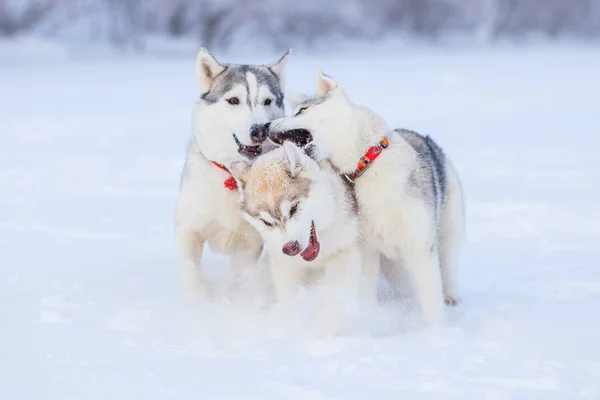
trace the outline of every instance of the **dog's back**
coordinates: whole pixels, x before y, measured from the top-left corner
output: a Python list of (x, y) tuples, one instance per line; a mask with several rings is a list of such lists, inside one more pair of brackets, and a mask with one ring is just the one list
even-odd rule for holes
[[(419, 169), (412, 178), (420, 183), (425, 196), (429, 200), (435, 205), (438, 217), (446, 199), (447, 189), (447, 178), (445, 154), (439, 145), (432, 139), (428, 136), (424, 136), (416, 132), (405, 129), (395, 129), (394, 131), (410, 144), (417, 153), (422, 164), (425, 168)], [(428, 182), (427, 186), (422, 184)]]

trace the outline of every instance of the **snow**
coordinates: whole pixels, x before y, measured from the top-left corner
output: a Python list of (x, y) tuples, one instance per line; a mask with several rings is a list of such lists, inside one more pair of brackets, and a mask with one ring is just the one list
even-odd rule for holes
[[(406, 127), (433, 135), (453, 160), (462, 179), (467, 198), (467, 239), (462, 252), (460, 285), (464, 302), (447, 312), (446, 326), (424, 329), (410, 300), (400, 300), (400, 310), (389, 302), (352, 319), (345, 334), (334, 338), (312, 337), (304, 328), (309, 306), (258, 313), (251, 304), (222, 301), (208, 302), (191, 311), (182, 305), (177, 281), (173, 213), (190, 127), (191, 107), (195, 99), (194, 57), (113, 56), (83, 57), (58, 51), (25, 57), (4, 54), (0, 59), (0, 338), (0, 399), (98, 399), (362, 399), (366, 398), (547, 399), (600, 398), (600, 210), (600, 167), (599, 78), (600, 53), (596, 47), (446, 48), (403, 48), (401, 52), (344, 53), (317, 58), (296, 52), (288, 64), (288, 82), (294, 90), (312, 91), (317, 67), (336, 78), (356, 101), (374, 108), (394, 127)], [(280, 54), (244, 58), (216, 54), (221, 60), (260, 62), (276, 61)], [(204, 253), (214, 276), (221, 274), (225, 258)]]

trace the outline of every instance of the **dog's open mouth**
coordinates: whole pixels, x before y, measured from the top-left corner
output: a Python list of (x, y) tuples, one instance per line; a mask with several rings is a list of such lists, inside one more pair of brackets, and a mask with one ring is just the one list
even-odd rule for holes
[(310, 262), (314, 261), (318, 257), (320, 250), (320, 244), (318, 240), (315, 228), (314, 222), (313, 220), (311, 227), (309, 242), (308, 246), (299, 254), (305, 261)]
[(242, 143), (238, 138), (234, 132), (233, 137), (235, 141), (238, 146), (238, 153), (247, 158), (253, 160), (259, 156), (262, 152), (262, 145), (246, 145)]
[(308, 130), (304, 129), (294, 129), (286, 131), (273, 133), (268, 136), (270, 141), (277, 145), (282, 145), (284, 141), (290, 141), (299, 147), (304, 147), (313, 140), (312, 134)]

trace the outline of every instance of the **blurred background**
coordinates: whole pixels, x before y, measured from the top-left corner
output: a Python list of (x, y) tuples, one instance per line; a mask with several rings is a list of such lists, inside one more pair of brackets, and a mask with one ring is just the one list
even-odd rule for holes
[(281, 0), (0, 0), (0, 36), (39, 35), (77, 43), (101, 43), (119, 47), (143, 50), (148, 43), (159, 38), (184, 38), (213, 49), (225, 50), (237, 45), (243, 47), (249, 44), (266, 48), (288, 46), (296, 47), (309, 46), (315, 49), (324, 42), (340, 45), (349, 40), (375, 41), (392, 38), (401, 38), (432, 42), (460, 41), (481, 43), (501, 41), (519, 41), (537, 39), (558, 40), (567, 39), (596, 40), (600, 35), (600, 0), (305, 0), (301, 1)]

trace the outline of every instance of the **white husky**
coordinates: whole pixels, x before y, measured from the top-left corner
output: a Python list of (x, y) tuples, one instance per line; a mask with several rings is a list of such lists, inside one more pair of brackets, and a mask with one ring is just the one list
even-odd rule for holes
[(269, 138), (278, 144), (286, 140), (304, 144), (309, 142), (317, 148), (317, 159), (327, 158), (354, 183), (362, 220), (362, 227), (367, 248), (363, 267), (371, 270), (371, 279), (377, 280), (381, 257), (390, 260), (398, 267), (403, 264), (409, 273), (420, 303), (423, 317), (427, 324), (442, 322), (445, 304), (456, 305), (459, 300), (456, 284), (456, 272), (457, 254), (463, 234), (463, 201), (459, 179), (450, 162), (439, 147), (429, 138), (407, 130), (390, 130), (379, 116), (369, 109), (351, 103), (342, 88), (331, 78), (319, 71), (317, 75), (317, 93), (315, 97), (305, 99), (298, 104), (292, 117), (275, 120), (267, 127)]
[(289, 51), (276, 63), (268, 66), (221, 64), (205, 49), (201, 49), (196, 60), (196, 73), (201, 95), (195, 106), (193, 114), (193, 132), (181, 181), (175, 219), (175, 227), (179, 251), (179, 272), (185, 296), (193, 300), (204, 298), (208, 293), (208, 286), (202, 276), (201, 261), (204, 245), (207, 241), (211, 249), (219, 254), (232, 255), (228, 282), (233, 283), (243, 268), (256, 262), (260, 256), (263, 244), (259, 234), (242, 218), (239, 208), (239, 197), (234, 180), (226, 166), (235, 161), (254, 158), (262, 152), (265, 137), (259, 127), (266, 122), (284, 115), (283, 95), (284, 79), (284, 67), (288, 57)]
[(237, 180), (241, 195), (241, 209), (246, 220), (256, 228), (263, 238), (267, 252), (277, 300), (283, 302), (289, 301), (300, 290), (308, 269), (322, 269), (324, 274), (321, 282), (326, 300), (319, 313), (319, 329), (323, 328), (331, 333), (340, 327), (342, 307), (355, 299), (358, 293), (361, 270), (360, 234), (356, 200), (352, 187), (327, 160), (317, 163), (291, 142), (285, 142), (282, 147), (259, 157), (252, 166), (243, 161), (231, 164), (231, 171)]

